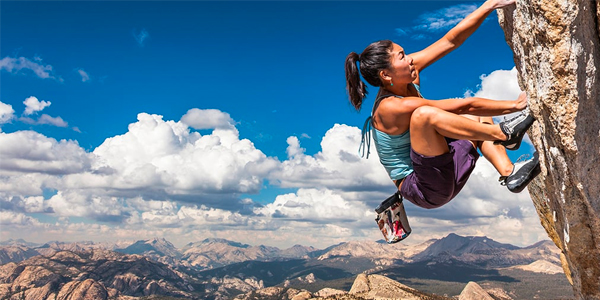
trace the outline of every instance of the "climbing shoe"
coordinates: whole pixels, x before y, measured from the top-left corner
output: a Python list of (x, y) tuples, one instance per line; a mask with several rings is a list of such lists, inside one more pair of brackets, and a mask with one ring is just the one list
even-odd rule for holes
[(526, 112), (522, 112), (518, 115), (512, 118), (499, 123), (499, 125), (502, 131), (506, 136), (508, 140), (502, 141), (495, 141), (494, 144), (499, 144), (504, 145), (506, 149), (511, 150), (516, 150), (519, 148), (523, 138), (526, 132), (531, 126), (535, 120), (529, 113), (528, 111)]
[(506, 186), (511, 192), (516, 193), (520, 193), (541, 171), (539, 161), (539, 156), (536, 150), (533, 155), (533, 158), (528, 159), (528, 154), (523, 155), (513, 164), (514, 166), (512, 173), (508, 176), (501, 176), (499, 180), (502, 185)]

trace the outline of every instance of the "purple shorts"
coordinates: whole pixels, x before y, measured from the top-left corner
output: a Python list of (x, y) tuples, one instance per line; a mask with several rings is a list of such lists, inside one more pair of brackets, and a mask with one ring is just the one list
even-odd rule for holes
[(400, 188), (400, 192), (403, 197), (418, 206), (429, 209), (439, 207), (447, 203), (457, 195), (466, 183), (475, 166), (476, 161), (480, 156), (476, 149), (470, 141), (464, 140), (450, 140), (448, 144), (450, 151), (444, 154), (432, 157), (424, 156), (415, 152), (412, 148), (410, 154), (413, 164), (414, 172), (405, 177)]

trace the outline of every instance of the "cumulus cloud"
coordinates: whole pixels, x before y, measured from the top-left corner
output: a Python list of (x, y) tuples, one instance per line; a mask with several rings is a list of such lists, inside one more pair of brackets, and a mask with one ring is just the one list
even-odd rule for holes
[[(139, 196), (160, 198), (202, 203), (213, 206), (236, 207), (239, 200), (236, 195), (240, 193), (254, 193), (261, 189), (267, 174), (278, 165), (277, 159), (269, 158), (246, 139), (240, 139), (236, 128), (222, 129), (214, 128), (210, 134), (203, 135), (192, 131), (182, 122), (164, 121), (161, 116), (142, 113), (138, 115), (138, 122), (130, 124), (128, 133), (107, 139), (90, 154), (73, 141), (51, 139), (33, 131), (19, 131), (12, 133), (0, 133), (0, 177), (0, 191), (4, 188), (6, 192), (22, 193), (12, 185), (26, 186), (28, 190), (40, 192), (43, 186), (62, 191), (62, 195), (54, 198), (56, 212), (66, 212), (67, 204), (62, 210), (56, 208), (73, 197), (69, 191), (77, 191), (82, 198), (94, 195), (129, 198)], [(46, 174), (51, 177), (32, 177), (32, 174)], [(220, 127), (224, 123), (213, 122), (211, 126)], [(219, 115), (214, 110), (207, 115)], [(85, 202), (75, 201), (78, 206)]]
[(300, 147), (300, 143), (297, 137), (293, 136), (287, 138), (287, 140), (288, 146), (286, 150), (289, 159), (305, 153), (305, 149)]
[(111, 170), (111, 175), (91, 173), (70, 178), (68, 185), (74, 187), (82, 186), (101, 187), (127, 190), (148, 189), (157, 189), (169, 195), (216, 193), (216, 194), (255, 192), (261, 188), (264, 177), (276, 166), (277, 161), (267, 157), (247, 139), (240, 139), (236, 129), (214, 129), (210, 135), (202, 135), (197, 132), (191, 132), (183, 122), (164, 121), (161, 116), (142, 113), (138, 115), (138, 122), (129, 125), (129, 131), (125, 134), (106, 139), (93, 153), (97, 157), (95, 169)]
[(449, 30), (456, 25), (472, 12), (479, 7), (475, 4), (460, 4), (457, 5), (422, 14), (416, 18), (416, 24), (410, 27), (404, 28), (397, 28), (396, 33), (401, 36), (409, 36), (413, 39), (420, 40), (430, 38), (432, 33), (436, 33)]
[(24, 213), (51, 213), (52, 209), (46, 206), (43, 196), (16, 196), (10, 197), (0, 196), (0, 209), (10, 211)]
[(322, 150), (313, 156), (305, 155), (297, 137), (287, 138), (288, 146), (287, 151), (289, 159), (283, 162), (277, 170), (271, 173), (270, 179), (275, 184), (288, 188), (292, 187), (305, 188), (318, 188), (322, 187), (331, 189), (354, 190), (371, 190), (389, 187), (392, 183), (381, 165), (374, 149), (369, 159), (363, 159), (357, 154), (361, 139), (361, 130), (351, 126), (337, 124), (326, 133), (321, 142)]
[(74, 141), (60, 140), (53, 139), (33, 131), (18, 131), (11, 133), (0, 133), (0, 159), (2, 162), (0, 165), (0, 171), (6, 171), (24, 173), (42, 173), (60, 175), (76, 173), (80, 173), (90, 168), (91, 164), (91, 156)]
[(39, 58), (34, 59), (35, 61), (29, 59), (24, 57), (15, 58), (7, 56), (0, 60), (0, 70), (4, 70), (10, 73), (18, 73), (22, 71), (27, 70), (31, 71), (38, 77), (44, 79), (53, 79), (62, 82), (63, 80), (62, 78), (53, 74), (53, 68), (51, 65), (47, 65), (43, 64), (41, 59)]
[(0, 102), (0, 125), (6, 123), (10, 122), (14, 117), (14, 112), (15, 112), (11, 105)]
[(39, 226), (40, 222), (36, 219), (26, 215), (22, 213), (17, 213), (10, 211), (0, 211), (0, 224), (4, 226), (18, 227), (20, 228), (26, 226)]
[(205, 129), (227, 129), (234, 130), (234, 122), (228, 113), (223, 112), (219, 110), (213, 109), (203, 109), (194, 108), (189, 110), (181, 119), (181, 122), (193, 128), (198, 130)]
[(74, 216), (75, 217), (86, 217), (90, 219), (98, 221), (120, 223), (129, 216), (131, 209), (125, 206), (122, 199), (116, 197), (112, 197), (99, 195), (90, 195), (74, 190), (67, 190), (65, 191), (60, 191), (49, 199), (46, 204), (56, 215), (66, 217)]
[(510, 70), (498, 70), (494, 71), (488, 75), (484, 74), (480, 76), (481, 84), (480, 83), (476, 92), (469, 90), (465, 93), (465, 97), (470, 97), (472, 96), (492, 99), (497, 100), (513, 100), (517, 98), (521, 92), (518, 82), (518, 74), (515, 66)]
[(24, 111), (25, 116), (26, 115), (30, 115), (40, 111), (47, 107), (51, 105), (51, 102), (47, 101), (39, 101), (37, 97), (32, 96), (25, 99), (24, 103), (26, 107)]
[(325, 223), (350, 222), (359, 221), (368, 216), (370, 211), (364, 203), (358, 202), (352, 202), (345, 199), (340, 194), (328, 189), (299, 189), (297, 193), (293, 193), (277, 196), (274, 202), (264, 206), (255, 210), (256, 213), (274, 218), (285, 218), (290, 220), (310, 222)]

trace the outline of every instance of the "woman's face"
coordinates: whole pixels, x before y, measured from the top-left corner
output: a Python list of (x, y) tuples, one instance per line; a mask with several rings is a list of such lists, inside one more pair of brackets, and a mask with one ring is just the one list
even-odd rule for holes
[(389, 70), (389, 74), (392, 78), (392, 83), (396, 84), (411, 83), (417, 79), (417, 72), (415, 66), (413, 65), (413, 61), (412, 57), (406, 55), (403, 48), (397, 44), (393, 43), (392, 49), (390, 53), (390, 60), (391, 70)]

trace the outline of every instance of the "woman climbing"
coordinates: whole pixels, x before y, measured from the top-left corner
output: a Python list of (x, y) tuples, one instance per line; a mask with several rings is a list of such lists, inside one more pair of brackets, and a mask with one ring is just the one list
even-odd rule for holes
[[(444, 205), (457, 195), (467, 181), (479, 156), (477, 149), (490, 161), (500, 174), (501, 183), (517, 194), (539, 173), (539, 163), (536, 151), (531, 159), (513, 164), (506, 154), (506, 149), (517, 150), (526, 131), (534, 123), (534, 118), (526, 112), (528, 98), (524, 92), (514, 101), (498, 101), (474, 97), (462, 99), (428, 100), (421, 95), (419, 73), (427, 67), (462, 44), (480, 25), (493, 10), (512, 4), (515, 0), (489, 0), (465, 18), (438, 41), (421, 51), (407, 55), (401, 46), (386, 39), (372, 43), (360, 55), (352, 51), (347, 57), (345, 67), (348, 92), (351, 104), (359, 111), (367, 94), (367, 87), (360, 79), (359, 72), (368, 83), (379, 88), (372, 112), (363, 129), (363, 141), (369, 143), (371, 131), (380, 160), (402, 196), (418, 206), (425, 208), (435, 208)], [(495, 125), (491, 117), (520, 111), (518, 116)]]

